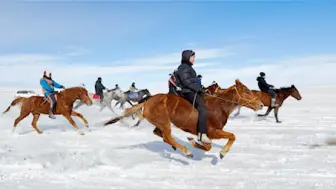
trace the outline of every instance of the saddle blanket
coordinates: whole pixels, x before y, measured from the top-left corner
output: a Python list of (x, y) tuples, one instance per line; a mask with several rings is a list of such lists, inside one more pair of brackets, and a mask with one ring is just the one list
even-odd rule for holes
[(129, 94), (129, 98), (134, 99), (134, 98), (138, 98), (138, 93), (134, 92), (130, 92)]
[(100, 99), (100, 95), (96, 94), (94, 94), (93, 97), (93, 99)]

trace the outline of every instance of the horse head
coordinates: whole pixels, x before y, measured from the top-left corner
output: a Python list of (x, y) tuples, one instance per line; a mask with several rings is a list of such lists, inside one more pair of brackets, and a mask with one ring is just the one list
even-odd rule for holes
[(298, 90), (295, 86), (294, 84), (292, 85), (291, 86), (292, 91), (291, 95), (292, 97), (298, 100), (301, 100), (302, 98)]
[[(235, 101), (238, 105), (247, 107), (254, 110), (255, 111), (262, 109), (264, 105), (263, 104), (259, 98), (253, 94), (253, 92), (241, 82), (237, 79), (235, 81), (235, 85), (232, 86), (226, 89), (222, 92), (221, 91), (220, 96), (227, 94), (231, 95), (232, 99), (232, 101)], [(231, 93), (228, 92), (231, 91)]]
[(86, 104), (88, 105), (92, 105), (92, 101), (89, 96), (88, 91), (83, 87), (73, 87), (71, 88), (67, 88), (64, 90), (60, 92), (60, 94), (62, 97), (62, 98), (71, 103), (72, 103), (78, 99), (82, 101)]
[(141, 93), (141, 96), (148, 95), (146, 96), (151, 96), (151, 94), (148, 89), (143, 89), (138, 92)]

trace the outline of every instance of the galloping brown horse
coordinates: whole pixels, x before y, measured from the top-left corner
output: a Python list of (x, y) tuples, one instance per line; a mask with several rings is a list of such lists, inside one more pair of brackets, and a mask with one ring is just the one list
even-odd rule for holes
[[(274, 113), (275, 117), (277, 123), (281, 123), (278, 118), (278, 111), (279, 109), (282, 105), (285, 100), (290, 96), (298, 100), (301, 100), (302, 98), (298, 90), (295, 86), (296, 85), (291, 85), (291, 87), (285, 87), (278, 89), (274, 90), (277, 94), (276, 103), (279, 105), (276, 107), (272, 107), (271, 104), (271, 96), (267, 93), (265, 93), (261, 91), (256, 90), (252, 90), (253, 93), (260, 98), (264, 105), (268, 107), (268, 108), (265, 114), (258, 114), (259, 117), (268, 116), (272, 109), (274, 109)], [(238, 111), (237, 112), (234, 116), (235, 116), (239, 115), (241, 107), (238, 107)]]
[[(87, 128), (89, 128), (87, 120), (83, 116), (82, 114), (75, 112), (72, 108), (74, 102), (78, 99), (85, 102), (88, 105), (92, 105), (92, 101), (88, 95), (88, 91), (82, 87), (75, 87), (71, 88), (68, 88), (56, 94), (57, 103), (56, 104), (56, 109), (55, 114), (58, 115), (62, 114), (72, 125), (78, 132), (79, 134), (84, 135), (84, 133), (78, 127), (74, 121), (71, 116), (76, 116), (82, 119), (85, 124)], [(47, 101), (41, 96), (32, 96), (28, 98), (22, 97), (17, 98), (11, 102), (11, 104), (3, 113), (3, 114), (9, 111), (11, 107), (22, 103), (19, 117), (15, 120), (14, 125), (13, 132), (19, 122), (25, 118), (30, 114), (34, 115), (33, 116), (32, 126), (36, 130), (39, 135), (43, 133), (37, 128), (36, 124), (41, 114), (49, 114), (50, 105), (49, 101)]]
[[(197, 123), (198, 113), (191, 103), (184, 99), (174, 94), (157, 94), (149, 98), (144, 102), (136, 105), (130, 108), (127, 108), (122, 116), (112, 119), (104, 124), (109, 125), (134, 114), (140, 114), (143, 107), (143, 115), (138, 119), (146, 119), (156, 127), (153, 132), (156, 135), (162, 138), (164, 142), (171, 145), (174, 149), (179, 148), (188, 157), (193, 157), (192, 153), (185, 147), (175, 141), (171, 134), (171, 122), (177, 127), (186, 132), (197, 135)], [(218, 139), (227, 138), (229, 139), (227, 143), (220, 152), (220, 158), (223, 158), (225, 154), (229, 151), (235, 139), (235, 134), (228, 132), (222, 130), (227, 121), (229, 115), (238, 104), (256, 110), (262, 109), (263, 105), (259, 99), (253, 95), (251, 91), (243, 84), (238, 80), (236, 80), (234, 85), (230, 87), (216, 96), (205, 96), (205, 104), (208, 109), (207, 128), (207, 134), (210, 139)], [(193, 147), (208, 151), (211, 149), (211, 144), (200, 144), (195, 142), (193, 138), (187, 138)]]

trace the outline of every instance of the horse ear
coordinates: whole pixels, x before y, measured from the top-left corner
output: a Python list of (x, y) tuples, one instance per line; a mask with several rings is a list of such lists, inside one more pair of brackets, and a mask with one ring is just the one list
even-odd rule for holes
[(236, 79), (235, 81), (236, 85), (240, 85), (241, 83), (239, 79)]
[(293, 84), (292, 83), (291, 88), (295, 88), (295, 85)]

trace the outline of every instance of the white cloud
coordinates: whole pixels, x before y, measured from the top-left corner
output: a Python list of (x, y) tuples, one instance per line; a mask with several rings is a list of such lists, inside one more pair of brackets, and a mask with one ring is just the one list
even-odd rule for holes
[[(39, 80), (42, 75), (44, 70), (52, 71), (55, 79), (66, 86), (73, 86), (84, 82), (87, 86), (93, 86), (95, 81), (98, 76), (102, 77), (108, 87), (112, 87), (116, 82), (125, 89), (134, 80), (139, 88), (148, 88), (154, 92), (167, 92), (167, 86), (168, 74), (178, 67), (180, 56), (176, 53), (169, 53), (161, 57), (145, 58), (129, 61), (126, 60), (121, 62), (129, 63), (118, 66), (113, 66), (113, 63), (108, 65), (86, 64), (69, 64), (71, 57), (39, 54), (20, 54), (0, 55), (0, 87), (24, 87), (39, 88)], [(262, 62), (257, 65), (245, 67), (226, 69), (210, 59), (225, 58), (229, 53), (225, 54), (226, 50), (210, 49), (208, 50), (204, 49), (196, 52), (198, 56), (197, 62), (195, 65), (197, 72), (203, 75), (203, 82), (206, 87), (214, 80), (218, 81), (223, 88), (233, 84), (235, 79), (239, 79), (248, 86), (253, 89), (257, 89), (257, 83), (256, 78), (261, 70), (267, 73), (267, 82), (274, 84), (276, 87), (287, 86), (294, 84), (298, 86), (309, 86), (336, 85), (336, 74), (333, 73), (336, 69), (336, 54), (321, 54), (302, 57), (294, 57), (268, 62)], [(93, 87), (89, 88), (93, 91)]]
[(205, 84), (210, 84), (214, 80), (218, 81), (223, 87), (231, 85), (234, 79), (239, 78), (251, 88), (257, 89), (257, 83), (256, 78), (259, 74), (262, 71), (266, 73), (267, 81), (273, 84), (277, 87), (288, 86), (293, 84), (304, 87), (311, 86), (332, 85), (336, 85), (336, 74), (334, 73), (336, 69), (336, 54), (323, 54), (321, 55), (315, 55), (303, 57), (293, 57), (282, 60), (275, 61), (247, 67), (232, 69), (206, 69), (202, 71), (205, 80)]
[[(66, 53), (58, 53), (57, 55), (39, 54), (10, 54), (0, 55), (0, 71), (1, 79), (0, 86), (14, 87), (12, 86), (22, 87), (30, 87), (39, 86), (38, 82), (44, 71), (52, 71), (55, 79), (66, 86), (78, 85), (80, 83), (84, 83), (90, 86), (96, 79), (99, 76), (111, 86), (115, 83), (128, 83), (133, 80), (139, 81), (139, 82), (148, 80), (153, 81), (153, 79), (147, 76), (149, 73), (156, 72), (163, 72), (164, 77), (168, 77), (168, 73), (172, 72), (178, 66), (180, 59), (180, 55), (177, 53), (169, 53), (160, 57), (145, 58), (141, 58), (133, 60), (128, 60), (118, 61), (124, 64), (116, 66), (114, 62), (102, 65), (93, 63), (87, 64), (71, 63), (71, 56)], [(223, 49), (200, 49), (198, 53), (198, 58), (200, 60), (195, 67), (198, 68), (212, 66), (216, 62), (205, 61), (210, 58), (216, 58), (226, 56), (230, 53)], [(73, 47), (72, 50), (82, 50), (81, 48)], [(145, 85), (150, 85), (148, 81)], [(74, 53), (72, 54), (76, 55), (80, 53)]]

